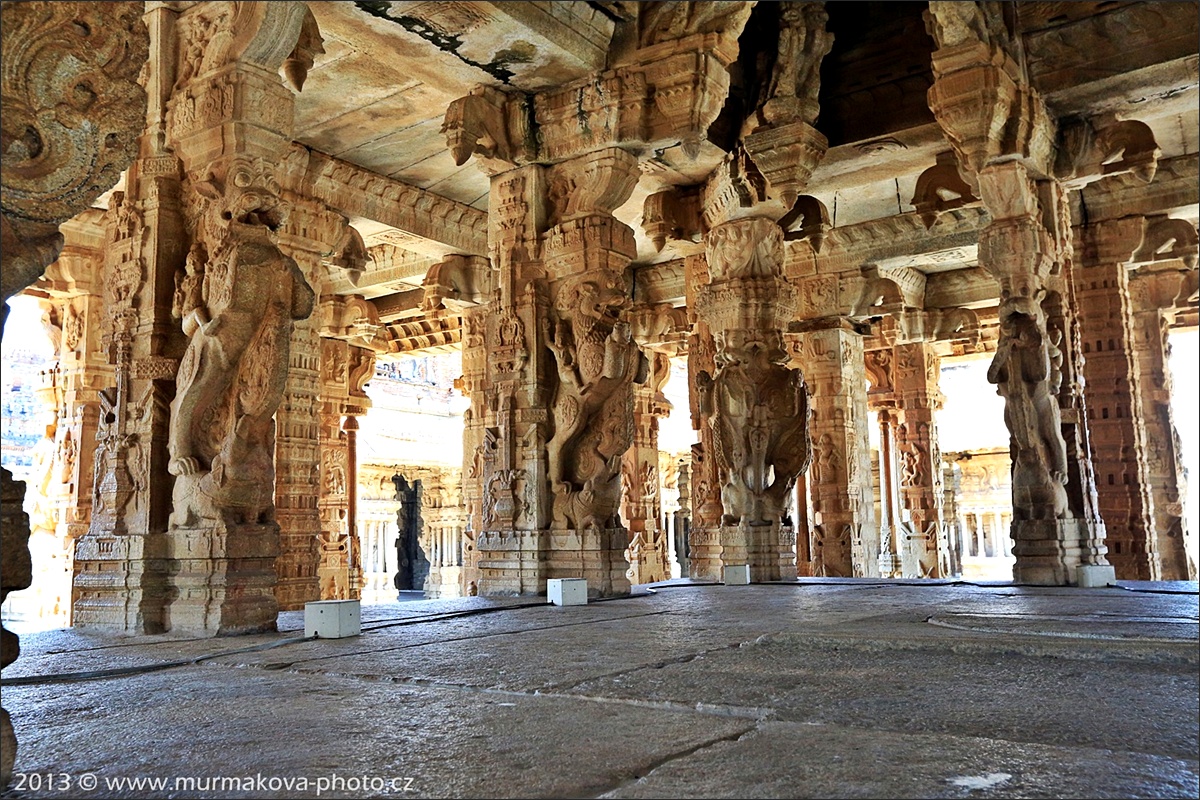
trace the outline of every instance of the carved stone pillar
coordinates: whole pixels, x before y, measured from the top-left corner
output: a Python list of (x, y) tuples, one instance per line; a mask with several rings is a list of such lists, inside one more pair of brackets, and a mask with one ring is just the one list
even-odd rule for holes
[(797, 334), (794, 350), (796, 360), (803, 365), (812, 413), (809, 429), (813, 457), (808, 482), (813, 510), (812, 574), (820, 576), (877, 576), (880, 541), (873, 511), (869, 444), (867, 433), (867, 394), (862, 335), (835, 319), (830, 323)]
[[(1154, 580), (1196, 580), (1197, 566), (1189, 555), (1188, 541), (1197, 533), (1190, 529), (1183, 515), (1183, 502), (1187, 489), (1179, 437), (1174, 422), (1168, 336), (1176, 311), (1187, 305), (1197, 286), (1196, 249), (1196, 232), (1185, 220), (1161, 218), (1150, 220), (1145, 239), (1135, 259), (1140, 265), (1129, 274), (1132, 318), (1132, 340), (1139, 370), (1137, 386), (1140, 394), (1145, 447), (1144, 460), (1146, 481), (1152, 497), (1154, 515), (1152, 552), (1157, 556), (1150, 564), (1157, 569)], [(1173, 252), (1159, 252), (1172, 237), (1176, 242)]]
[(43, 545), (66, 563), (65, 573), (56, 568), (52, 585), (44, 586), (45, 601), (62, 609), (61, 623), (71, 624), (73, 565), (76, 543), (87, 531), (91, 520), (94, 465), (100, 409), (97, 390), (112, 383), (112, 371), (102, 346), (104, 310), (103, 301), (103, 228), (93, 222), (91, 213), (61, 226), (67, 245), (35, 286), (49, 297), (41, 301), (57, 352), (56, 367), (43, 374), (43, 393), (55, 415), (47, 431), (49, 455), (37, 489), (40, 524), (49, 540)]
[(528, 165), (493, 177), (489, 211), (491, 260), (498, 273), (499, 296), (477, 314), (468, 314), (464, 360), (464, 375), (478, 374), (476, 360), (482, 355), (486, 365), (480, 385), (469, 385), (473, 379), (463, 378), (473, 402), (466, 437), (479, 437), (473, 450), (464, 453), (466, 480), (478, 487), (480, 526), (475, 536), (473, 557), (478, 570), (478, 594), (536, 594), (545, 591), (546, 530), (550, 521), (546, 444), (549, 434), (550, 375), (554, 363), (542, 340), (548, 325), (548, 300), (543, 283), (539, 285), (535, 259), (540, 250), (539, 231), (544, 225), (546, 209), (544, 168)]
[[(319, 540), (322, 526), (318, 508), (319, 494), (313, 492), (320, 455), (318, 401), (320, 389), (320, 341), (315, 318), (296, 320), (290, 337), (287, 375), (282, 400), (276, 413), (275, 460), (275, 509), (280, 531), (280, 550), (275, 565), (277, 578), (275, 594), (280, 610), (299, 610), (307, 602), (323, 599), (317, 572), (320, 563)], [(318, 291), (325, 275), (321, 259), (333, 246), (326, 248), (304, 237), (291, 234), (280, 237), (281, 250), (295, 260), (309, 285)], [(288, 228), (295, 226), (300, 209), (294, 209)]]
[(713, 410), (701, 388), (710, 386), (712, 374), (716, 372), (715, 345), (711, 332), (703, 321), (697, 321), (692, 332), (688, 349), (689, 399), (693, 429), (698, 431), (699, 442), (692, 446), (689, 480), (691, 504), (690, 526), (688, 534), (688, 576), (700, 580), (723, 580), (720, 530), (723, 511), (720, 492), (722, 483), (715, 456)]
[(183, 327), (190, 339), (180, 365), (176, 396), (171, 406), (170, 473), (176, 476), (167, 550), (172, 598), (168, 614), (171, 629), (210, 634), (273, 629), (277, 610), (275, 560), (279, 552), (279, 526), (275, 519), (275, 415), (286, 389), (293, 322), (310, 316), (315, 294), (295, 260), (281, 251), (277, 236), (289, 210), (279, 185), (280, 163), (291, 137), (293, 96), (277, 74), (285, 59), (311, 53), (320, 44), (301, 32), (311, 14), (304, 3), (215, 3), (191, 6), (179, 18), (179, 71), (166, 116), (166, 134), (186, 168), (191, 246), (187, 271), (181, 282)]
[(783, 523), (790, 514), (791, 495), (797, 476), (808, 467), (812, 454), (808, 437), (809, 401), (801, 371), (789, 368), (783, 335), (796, 310), (796, 289), (782, 277), (783, 247), (782, 231), (771, 219), (755, 217), (725, 222), (707, 233), (706, 246), (710, 280), (697, 294), (697, 314), (714, 333), (716, 371), (710, 376), (702, 373), (697, 381), (702, 404), (711, 410), (715, 455), (721, 480), (722, 519), (721, 556), (724, 565), (749, 564), (753, 581), (795, 578), (795, 529)]
[(661, 390), (670, 375), (670, 359), (665, 353), (649, 351), (650, 367), (648, 381), (634, 388), (633, 443), (624, 455), (621, 466), (623, 490), (622, 515), (631, 537), (626, 553), (630, 565), (629, 579), (632, 584), (652, 583), (670, 578), (670, 549), (666, 532), (662, 529), (661, 512), (658, 438), (659, 420), (671, 413), (671, 405)]
[[(994, 220), (980, 236), (979, 263), (1001, 284), (1000, 341), (988, 377), (1005, 399), (1005, 420), (1011, 435), (1014, 519), (1012, 527), (1015, 581), (1039, 584), (1101, 583), (1113, 575), (1105, 556), (1103, 523), (1099, 519), (1083, 398), (1079, 387), (1081, 356), (1074, 314), (1069, 214), (1063, 185), (1047, 176), (1055, 176), (1056, 125), (1038, 92), (1029, 83), (1022, 65), (1023, 51), (1010, 39), (998, 6), (980, 3), (931, 2), (928, 22), (937, 47), (933, 55), (934, 83), (929, 92), (930, 105), (954, 151), (963, 177), (973, 186)], [(1097, 171), (1110, 172), (1105, 162), (1127, 150), (1124, 144), (1095, 160)], [(1131, 146), (1125, 156), (1142, 155)]]
[(638, 178), (637, 159), (622, 149), (610, 148), (560, 163), (549, 172), (550, 196), (555, 202), (542, 245), (550, 302), (545, 338), (556, 374), (546, 375), (549, 388), (551, 434), (546, 443), (547, 475), (552, 495), (546, 558), (546, 577), (583, 576), (602, 596), (629, 591), (625, 552), (629, 534), (620, 524), (621, 461), (634, 439), (634, 386), (648, 379), (648, 362), (633, 339), (627, 312), (630, 301), (622, 274), (636, 253), (633, 230), (610, 214), (628, 198)]
[[(371, 404), (363, 389), (374, 373), (375, 354), (372, 350), (334, 339), (322, 338), (319, 446), (318, 504), (320, 521), (318, 573), (321, 599), (361, 599), (363, 572), (356, 516), (357, 458), (357, 418), (367, 412)], [(323, 298), (322, 306), (337, 302), (332, 298)], [(327, 325), (322, 331), (332, 332)]]
[(1078, 303), (1077, 320), (1085, 357), (1083, 362), (1093, 463), (1100, 488), (1099, 511), (1105, 522), (1108, 557), (1119, 579), (1140, 580), (1154, 579), (1159, 570), (1153, 501), (1146, 472), (1147, 446), (1140, 388), (1141, 370), (1133, 336), (1127, 265), (1143, 240), (1144, 220), (1136, 216), (1089, 225), (1080, 230), (1080, 254), (1073, 276)]
[(484, 390), (488, 380), (488, 351), (485, 342), (489, 304), (463, 311), (462, 367), (463, 373), (456, 386), (471, 402), (464, 414), (464, 428), (462, 482), (463, 499), (466, 510), (462, 564), (462, 592), (465, 597), (478, 595), (480, 579), (477, 543), (479, 533), (483, 530), (484, 488), (483, 481), (488, 460), (494, 462), (495, 441), (487, 439), (487, 398)]
[(927, 342), (896, 345), (894, 353), (895, 392), (898, 405), (898, 423), (895, 428), (900, 474), (899, 490), (902, 503), (909, 516), (910, 530), (903, 541), (902, 561), (906, 566), (905, 577), (941, 578), (950, 575), (949, 548), (943, 516), (943, 495), (940, 454), (934, 412), (942, 406), (943, 398), (938, 388), (940, 360)]

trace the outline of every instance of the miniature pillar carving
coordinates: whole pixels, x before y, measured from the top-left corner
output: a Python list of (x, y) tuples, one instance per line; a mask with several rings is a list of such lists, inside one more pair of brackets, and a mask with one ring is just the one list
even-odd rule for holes
[(808, 479), (813, 512), (811, 575), (844, 577), (877, 576), (880, 547), (879, 532), (874, 519), (869, 448), (867, 434), (867, 395), (862, 336), (835, 318), (829, 325), (795, 335), (794, 359), (803, 366), (813, 412), (809, 430), (813, 453)]

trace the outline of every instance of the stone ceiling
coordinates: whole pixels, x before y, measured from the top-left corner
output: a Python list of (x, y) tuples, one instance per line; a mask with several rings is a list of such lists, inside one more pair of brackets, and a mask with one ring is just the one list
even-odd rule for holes
[[(325, 44), (296, 103), (296, 139), (309, 147), (365, 169), (486, 212), (488, 180), (473, 160), (456, 167), (440, 130), (447, 105), (479, 84), (533, 92), (602, 71), (623, 48), (625, 21), (636, 15), (636, 4), (621, 2), (538, 2), (311, 2)], [(825, 204), (836, 228), (911, 212), (916, 178), (949, 148), (926, 104), (925, 94), (932, 80), (929, 58), (933, 45), (923, 25), (924, 2), (828, 2), (834, 46), (822, 67), (821, 114), (816, 126), (830, 138), (830, 149), (809, 182), (809, 192)], [(1138, 118), (1151, 126), (1165, 158), (1196, 153), (1200, 146), (1200, 94), (1196, 83), (1198, 22), (1194, 4), (1113, 2), (1027, 2), (1012, 5), (1010, 25), (1021, 32), (1030, 76), (1058, 117)], [(334, 290), (374, 297), (419, 287), (426, 268), (437, 260), (439, 245), (370, 218), (352, 218), (375, 259), (356, 286), (340, 280)], [(639, 262), (660, 262), (681, 256), (678, 246), (657, 254), (640, 230), (642, 201), (664, 183), (695, 181), (677, 152), (643, 156), (643, 181), (618, 214), (639, 236)], [(909, 257), (905, 264), (931, 273), (974, 265), (972, 252), (957, 250), (955, 257)]]

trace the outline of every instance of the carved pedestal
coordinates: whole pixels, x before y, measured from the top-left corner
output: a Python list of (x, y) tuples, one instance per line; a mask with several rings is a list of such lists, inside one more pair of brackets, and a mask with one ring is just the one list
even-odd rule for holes
[(629, 540), (629, 532), (622, 527), (603, 529), (567, 530), (551, 529), (543, 535), (547, 550), (542, 566), (543, 577), (547, 579), (556, 578), (583, 577), (587, 580), (589, 597), (602, 597), (629, 593), (631, 586), (627, 573), (629, 566), (624, 554)]
[[(479, 594), (490, 595), (522, 595), (537, 594), (545, 592), (546, 540), (548, 533), (539, 531), (484, 531), (477, 535), (475, 544), (478, 551), (477, 566), (479, 577)], [(582, 560), (577, 558), (571, 566), (581, 568)], [(578, 574), (571, 574), (566, 577), (583, 577)]]

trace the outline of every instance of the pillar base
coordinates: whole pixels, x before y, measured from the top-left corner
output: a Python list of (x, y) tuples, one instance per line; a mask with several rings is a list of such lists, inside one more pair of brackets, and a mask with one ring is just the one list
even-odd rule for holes
[(1082, 559), (1081, 543), (1085, 537), (1090, 541), (1093, 537), (1087, 534), (1089, 525), (1087, 521), (1075, 518), (1043, 520), (1014, 520), (1011, 524), (1011, 534), (1014, 542), (1012, 552), (1016, 560), (1013, 569), (1014, 582), (1027, 584), (1064, 586), (1070, 584)]
[(575, 530), (551, 530), (547, 532), (548, 551), (545, 556), (545, 578), (583, 578), (587, 580), (589, 598), (629, 594), (631, 587), (627, 572), (630, 565), (624, 556), (630, 534), (623, 528)]
[(275, 630), (278, 605), (275, 595), (275, 561), (279, 551), (279, 526), (275, 523), (217, 524), (213, 527), (177, 528), (166, 533), (170, 574), (168, 585), (172, 598), (166, 613), (169, 631), (198, 635), (222, 635), (252, 633)]
[(723, 580), (722, 540), (720, 527), (692, 527), (688, 534), (689, 553), (688, 558), (688, 576), (694, 580), (719, 582)]
[(767, 525), (751, 525), (743, 523), (735, 526), (723, 526), (720, 531), (722, 545), (721, 559), (724, 565), (749, 564), (751, 582), (794, 580), (797, 576), (795, 529), (777, 522)]
[(626, 552), (630, 566), (627, 575), (631, 584), (647, 584), (669, 579), (671, 575), (671, 567), (668, 552), (666, 536), (654, 531), (636, 533)]
[(168, 595), (166, 586), (167, 564), (165, 534), (117, 535), (109, 533), (89, 533), (77, 540), (74, 563), (73, 624), (79, 629), (134, 634), (160, 634), (166, 631), (165, 611)]
[(478, 590), (479, 595), (500, 595), (504, 596), (537, 595), (545, 592), (543, 531), (484, 531), (478, 535), (476, 545), (480, 578)]

